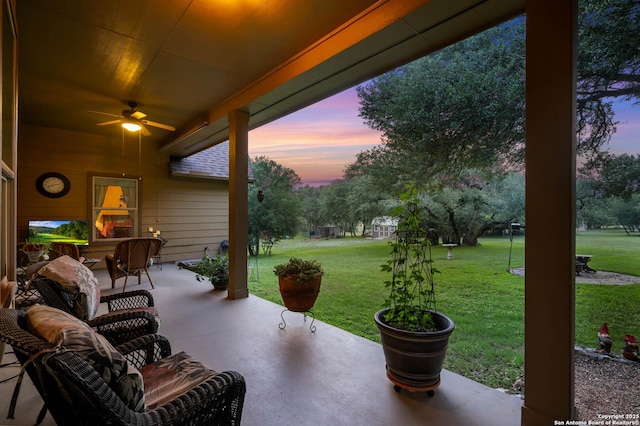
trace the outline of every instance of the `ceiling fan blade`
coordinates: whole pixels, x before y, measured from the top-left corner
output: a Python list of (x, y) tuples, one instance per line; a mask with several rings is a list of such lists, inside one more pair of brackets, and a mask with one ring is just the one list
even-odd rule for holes
[(175, 127), (161, 123), (155, 122), (148, 120), (140, 120), (142, 123), (151, 126), (171, 131), (175, 131)]
[(117, 120), (114, 120), (105, 122), (97, 123), (98, 126), (102, 126), (121, 123), (124, 121), (121, 119)]
[(114, 114), (98, 111), (92, 110), (88, 110), (88, 112), (114, 117), (122, 118), (122, 116), (120, 115)]
[(130, 115), (132, 118), (140, 120), (141, 119), (147, 116), (146, 115), (146, 114), (140, 111), (133, 111)]
[(150, 136), (151, 134), (151, 133), (142, 123), (141, 126), (141, 130), (140, 130), (142, 135), (146, 136)]

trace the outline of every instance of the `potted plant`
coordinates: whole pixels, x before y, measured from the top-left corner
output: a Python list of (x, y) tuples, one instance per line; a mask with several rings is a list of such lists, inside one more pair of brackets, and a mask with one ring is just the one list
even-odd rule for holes
[(274, 273), (278, 278), (280, 292), (285, 305), (290, 311), (299, 312), (307, 312), (312, 308), (318, 296), (323, 272), (320, 263), (314, 260), (305, 260), (295, 257), (291, 257), (288, 262), (274, 266)]
[(438, 272), (433, 266), (428, 226), (424, 223), (415, 190), (402, 195), (403, 203), (394, 212), (394, 216), (399, 217), (395, 240), (388, 242), (391, 248), (389, 260), (381, 266), (382, 271), (391, 273), (391, 278), (384, 283), (390, 291), (384, 307), (373, 316), (381, 335), (381, 341), (385, 355), (387, 376), (394, 384), (396, 390), (425, 391), (432, 395), (440, 383), (440, 375), (444, 360), (449, 338), (455, 327), (451, 319), (436, 310), (436, 304), (434, 288), (434, 273)]
[(38, 262), (45, 252), (47, 248), (46, 244), (42, 243), (34, 243), (28, 242), (23, 246), (22, 250), (28, 257), (30, 263)]
[(229, 260), (227, 255), (212, 256), (205, 254), (201, 261), (197, 262), (192, 269), (196, 274), (196, 280), (201, 281), (208, 279), (212, 284), (216, 290), (224, 290), (228, 288), (229, 280)]

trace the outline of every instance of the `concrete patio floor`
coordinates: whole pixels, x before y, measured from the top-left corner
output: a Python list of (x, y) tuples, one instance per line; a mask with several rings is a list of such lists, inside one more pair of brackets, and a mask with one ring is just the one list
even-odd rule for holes
[[(241, 424), (255, 426), (316, 425), (382, 426), (393, 425), (520, 425), (522, 401), (519, 397), (508, 395), (447, 371), (443, 371), (441, 385), (431, 398), (425, 393), (395, 392), (392, 383), (386, 378), (384, 355), (380, 345), (327, 324), (318, 319), (314, 322), (316, 333), (309, 332), (310, 318), (304, 319), (303, 314), (284, 312), (287, 328), (279, 330), (282, 307), (254, 296), (234, 301), (226, 298), (226, 291), (214, 291), (209, 283), (196, 281), (193, 273), (166, 262), (162, 270), (150, 269), (155, 288), (152, 292), (162, 320), (159, 332), (170, 340), (173, 352), (185, 351), (206, 365), (218, 371), (236, 370), (245, 377), (247, 388)], [(27, 376), (23, 383), (14, 420), (6, 419), (7, 410), (16, 379), (0, 384), (0, 425), (31, 425), (43, 404)], [(104, 293), (110, 292), (110, 280), (105, 269), (95, 271)], [(18, 373), (18, 366), (0, 368), (0, 381)], [(140, 287), (131, 279), (126, 289), (150, 288), (145, 276)], [(115, 291), (122, 291), (123, 279), (117, 282)], [(6, 363), (15, 358), (8, 353), (1, 362)], [(48, 414), (43, 425), (54, 425)]]

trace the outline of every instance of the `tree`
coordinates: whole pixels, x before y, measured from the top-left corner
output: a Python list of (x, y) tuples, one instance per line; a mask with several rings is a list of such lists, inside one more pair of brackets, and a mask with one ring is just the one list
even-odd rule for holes
[(362, 236), (366, 235), (367, 226), (369, 226), (374, 218), (386, 214), (391, 210), (388, 201), (384, 199), (384, 193), (376, 190), (372, 190), (375, 186), (370, 175), (366, 175), (352, 178), (348, 182), (348, 190), (346, 202), (349, 206), (349, 210), (355, 223), (362, 223)]
[(357, 160), (364, 160), (357, 166), (387, 169), (386, 178), (411, 183), (421, 183), (456, 179), (462, 172), (471, 169), (493, 172), (522, 162), (524, 151), (524, 21), (520, 19), (491, 29), (447, 48), (438, 53), (424, 57), (377, 78), (357, 89), (360, 100), (360, 114), (368, 126), (382, 132), (384, 145), (368, 152)]
[[(478, 169), (489, 175), (522, 167), (524, 147), (524, 18), (518, 18), (383, 75), (358, 88), (361, 105), (360, 114), (369, 126), (383, 133), (383, 144), (361, 154), (347, 172), (347, 177), (371, 172), (382, 186), (396, 190), (406, 183), (435, 184), (458, 177), (465, 169)], [(611, 102), (614, 97), (637, 100), (640, 90), (640, 4), (638, 0), (581, 0), (579, 15), (578, 94), (578, 154), (587, 159), (590, 165), (598, 164), (597, 158), (615, 130)]]
[(633, 194), (640, 192), (640, 155), (636, 156), (628, 154), (622, 154), (618, 156), (611, 155), (604, 161), (601, 169), (599, 179), (599, 186), (604, 196), (618, 196), (622, 198), (626, 201), (630, 200)]
[[(332, 184), (322, 188), (320, 202), (322, 215), (327, 221), (335, 226), (336, 230), (336, 238), (340, 234), (344, 235), (344, 231), (347, 225), (351, 223), (352, 215), (346, 202), (348, 191), (347, 183), (343, 180), (335, 180)], [(340, 224), (342, 224), (342, 232), (340, 232)]]
[(297, 194), (301, 203), (301, 214), (306, 224), (306, 231), (309, 236), (313, 235), (318, 227), (327, 223), (327, 217), (324, 215), (320, 200), (322, 191), (322, 187), (318, 188), (309, 186), (305, 186), (298, 189)]
[(638, 218), (638, 195), (640, 191), (640, 155), (623, 154), (619, 155), (608, 154), (601, 159), (599, 170), (584, 171), (577, 182), (576, 193), (578, 218), (589, 227), (598, 227), (608, 225), (622, 225), (629, 234), (640, 222)]
[(640, 93), (640, 57), (638, 47), (640, 43), (640, 0), (580, 0), (579, 4), (580, 10), (578, 32), (578, 84), (577, 88), (578, 122), (581, 140), (578, 154), (598, 151), (603, 141), (607, 141), (615, 131), (615, 125), (611, 103), (612, 99), (638, 100)]
[(601, 188), (601, 182), (593, 179), (580, 178), (576, 182), (576, 223), (578, 227), (583, 226), (587, 228), (599, 228), (606, 226), (617, 225), (618, 222), (612, 211), (612, 207), (611, 200), (604, 197)]
[(516, 174), (496, 177), (489, 181), (484, 181), (470, 172), (458, 184), (426, 196), (425, 203), (431, 227), (442, 237), (443, 242), (472, 246), (477, 245), (480, 236), (493, 229), (505, 229), (513, 221), (520, 221), (524, 216), (524, 179), (522, 175)]
[(636, 0), (580, 0), (580, 18), (578, 30), (579, 48), (578, 52), (579, 74), (578, 96), (581, 103), (598, 99), (623, 97), (627, 99), (638, 99), (640, 92), (640, 57), (638, 53), (640, 42), (640, 1)]
[[(287, 168), (264, 156), (253, 158), (252, 165), (255, 181), (248, 193), (249, 235), (249, 240), (256, 247), (258, 239), (262, 239), (268, 248), (284, 237), (295, 235), (298, 228), (300, 213), (300, 204), (294, 192), (295, 187), (300, 185), (301, 180), (294, 170)], [(257, 191), (263, 191), (264, 199), (261, 204), (257, 199)]]
[(635, 230), (640, 230), (640, 195), (634, 194), (629, 200), (625, 200), (619, 197), (614, 197), (608, 201), (611, 205), (612, 213), (616, 218), (618, 223), (623, 226), (625, 232), (629, 235)]
[(525, 218), (525, 178), (523, 174), (519, 173), (512, 173), (507, 175), (495, 177), (490, 180), (485, 188), (486, 193), (493, 211), (495, 220), (503, 224), (508, 227), (512, 222), (523, 222)]

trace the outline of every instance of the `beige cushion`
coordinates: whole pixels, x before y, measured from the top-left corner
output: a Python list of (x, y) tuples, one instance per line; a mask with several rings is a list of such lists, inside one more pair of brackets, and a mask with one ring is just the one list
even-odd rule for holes
[(144, 387), (141, 374), (134, 367), (129, 365), (125, 358), (104, 337), (94, 332), (87, 324), (75, 317), (55, 308), (41, 305), (34, 305), (26, 311), (27, 328), (30, 332), (52, 344), (76, 351), (78, 355), (89, 363), (102, 377), (105, 381), (131, 410), (144, 411)]
[(78, 261), (68, 256), (64, 255), (55, 259), (39, 269), (38, 274), (58, 283), (64, 290), (70, 293), (74, 296), (75, 300), (73, 307), (73, 313), (79, 318), (83, 320), (92, 320), (97, 313), (100, 301), (100, 289), (98, 281), (91, 270)]
[[(15, 302), (15, 297), (16, 285), (14, 281), (9, 281), (5, 275), (0, 282), (0, 308), (9, 308), (13, 309)], [(0, 341), (0, 365), (3, 358), (5, 347), (5, 343)]]
[(14, 308), (14, 302), (15, 298), (16, 286), (15, 281), (9, 281), (5, 275), (0, 282), (0, 308)]
[(206, 367), (192, 358), (184, 352), (180, 352), (169, 356), (146, 366), (140, 370), (143, 376), (145, 391), (145, 398), (147, 410), (153, 410), (169, 402), (217, 374), (217, 372)]

